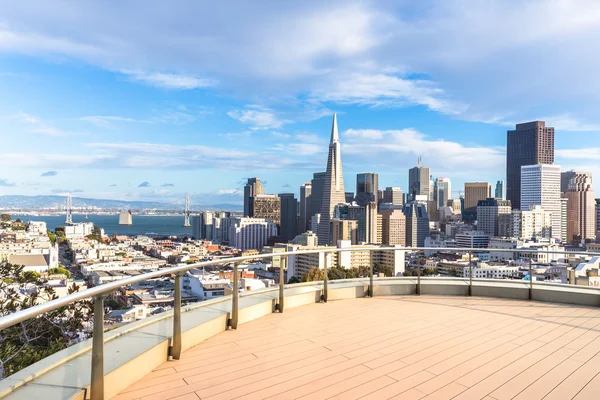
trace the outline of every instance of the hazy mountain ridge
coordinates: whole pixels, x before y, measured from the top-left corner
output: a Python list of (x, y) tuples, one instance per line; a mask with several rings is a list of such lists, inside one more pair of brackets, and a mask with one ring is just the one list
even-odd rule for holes
[[(84, 206), (91, 206), (106, 209), (165, 210), (183, 211), (183, 204), (177, 204), (148, 201), (130, 201), (73, 197), (72, 199), (74, 208), (78, 208)], [(42, 209), (64, 207), (67, 199), (63, 196), (53, 195), (23, 196), (25, 195), (0, 195), (0, 208), (5, 209)], [(233, 204), (223, 203), (221, 204), (191, 204), (191, 211), (210, 210), (242, 211), (244, 206)]]

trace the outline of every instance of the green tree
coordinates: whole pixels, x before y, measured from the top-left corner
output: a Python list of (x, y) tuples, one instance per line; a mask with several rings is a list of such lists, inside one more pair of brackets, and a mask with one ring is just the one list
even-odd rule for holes
[(21, 224), (24, 222), (19, 218), (18, 217), (15, 221), (16, 223)]
[[(84, 324), (90, 318), (92, 307), (91, 301), (80, 301), (27, 320), (19, 324), (3, 329), (0, 333), (0, 379), (12, 374), (68, 346), (82, 336), (90, 336), (84, 329)], [(37, 275), (29, 271), (25, 271), (24, 267), (4, 262), (0, 264), (0, 274), (4, 279), (0, 280), (0, 318), (34, 306), (42, 302), (58, 298), (53, 288), (45, 286), (43, 280)], [(69, 288), (69, 294), (78, 291), (78, 287), (74, 285)], [(33, 292), (26, 290), (33, 286), (38, 289)]]
[(0, 214), (0, 221), (7, 222), (11, 221), (11, 216), (9, 214), (3, 213), (5, 214)]
[(191, 260), (187, 260), (186, 259), (185, 264), (191, 265), (189, 264), (193, 264), (197, 261)]
[(319, 281), (324, 280), (324, 276), (323, 272), (320, 268), (314, 267), (310, 269), (309, 273), (304, 275), (302, 278), (302, 282), (306, 282)]
[(429, 267), (424, 269), (423, 274), (424, 276), (437, 275), (438, 275), (438, 271), (437, 268), (433, 268)]
[(288, 284), (296, 284), (302, 282), (296, 277), (295, 276), (291, 277), (288, 281)]
[(395, 273), (395, 271), (392, 267), (381, 264), (375, 264), (373, 268), (375, 273), (373, 274), (378, 275), (382, 273), (387, 277), (393, 277)]
[(450, 269), (448, 273), (450, 277), (451, 276), (456, 277), (458, 274), (456, 269), (455, 268), (451, 268), (453, 269)]
[(56, 234), (52, 233), (50, 230), (47, 230), (47, 234), (50, 241), (53, 246), (56, 244), (57, 238)]
[(71, 277), (71, 272), (66, 269), (62, 267), (57, 267), (59, 268), (51, 268), (48, 270), (48, 274), (51, 275), (65, 275), (69, 280)]
[(328, 278), (329, 280), (333, 280), (346, 279), (346, 270), (342, 267), (337, 267), (337, 266), (328, 269)]

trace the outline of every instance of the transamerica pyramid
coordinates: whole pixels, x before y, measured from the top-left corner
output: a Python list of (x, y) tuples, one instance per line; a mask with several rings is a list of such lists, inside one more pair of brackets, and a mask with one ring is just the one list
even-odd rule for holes
[(328, 245), (330, 238), (330, 222), (333, 216), (335, 206), (341, 203), (346, 203), (345, 198), (344, 185), (342, 172), (341, 153), (336, 115), (334, 112), (333, 120), (326, 171), (320, 215), (321, 214), (317, 232), (319, 245)]

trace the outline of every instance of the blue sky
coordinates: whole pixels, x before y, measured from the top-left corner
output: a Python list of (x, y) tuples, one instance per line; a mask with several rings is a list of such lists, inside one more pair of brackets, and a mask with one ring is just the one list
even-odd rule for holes
[(356, 172), (379, 172), (381, 186), (407, 186), (407, 172), (420, 155), (435, 177), (450, 177), (456, 191), (465, 181), (504, 180), (506, 131), (517, 122), (543, 119), (556, 128), (557, 165), (600, 173), (600, 80), (596, 77), (600, 56), (596, 49), (600, 36), (600, 2), (587, 0), (507, 1), (444, 0), (410, 1), (255, 2), (127, 1), (116, 8), (106, 1), (24, 1), (4, 6), (0, 19), (0, 194), (72, 194), (85, 197), (181, 202), (188, 192), (193, 204), (240, 203), (244, 178), (259, 175), (270, 193), (294, 192), (325, 166), (332, 112), (338, 112), (346, 190), (354, 190)]

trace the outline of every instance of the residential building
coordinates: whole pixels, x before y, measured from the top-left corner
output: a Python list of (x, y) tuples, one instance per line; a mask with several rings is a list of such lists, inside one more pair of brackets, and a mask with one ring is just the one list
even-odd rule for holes
[(487, 182), (465, 182), (465, 197), (464, 206), (463, 219), (467, 221), (474, 221), (477, 217), (477, 206), (479, 201), (485, 200), (491, 197), (491, 185)]
[(504, 181), (497, 181), (495, 191), (495, 198), (502, 200), (504, 199)]
[(350, 241), (352, 245), (358, 244), (357, 239), (357, 221), (351, 220), (343, 220), (335, 218), (331, 220), (330, 235), (330, 245), (337, 245), (338, 241), (342, 240), (346, 240)]
[(497, 199), (498, 198), (489, 198), (488, 200), (479, 200), (477, 207), (477, 229), (492, 237), (506, 237), (510, 236), (512, 220), (512, 209), (510, 201)]
[(382, 222), (381, 225), (381, 244), (394, 245), (406, 246), (406, 217), (401, 210), (395, 209), (397, 210), (385, 210), (380, 213)]
[(310, 221), (312, 209), (312, 182), (306, 182), (300, 187), (299, 222), (299, 234), (310, 230)]
[(286, 193), (282, 194), (279, 194), (280, 204), (280, 236), (285, 242), (293, 240), (298, 232), (298, 202), (293, 193)]
[(429, 236), (429, 219), (425, 205), (414, 201), (405, 204), (403, 209), (406, 219), (406, 238), (405, 236), (406, 246), (413, 247), (424, 247), (425, 238)]
[(254, 212), (253, 201), (255, 196), (264, 194), (264, 188), (260, 180), (257, 176), (253, 178), (248, 178), (247, 183), (244, 187), (244, 216), (249, 217), (254, 217)]
[(552, 237), (552, 214), (548, 211), (544, 210), (540, 205), (532, 205), (529, 210), (512, 210), (512, 219), (511, 236), (517, 238), (525, 239), (540, 238), (544, 238), (548, 239)]
[(275, 223), (275, 225), (280, 226), (281, 210), (281, 199), (276, 195), (264, 194), (259, 195), (255, 195), (253, 198), (253, 218), (266, 218)]
[(595, 240), (596, 236), (596, 209), (595, 194), (592, 185), (592, 177), (591, 173), (570, 171), (573, 173), (570, 179), (567, 192), (562, 195), (568, 199), (567, 220), (567, 241), (577, 243)]
[(320, 244), (327, 244), (329, 240), (330, 221), (332, 220), (335, 206), (341, 203), (345, 203), (345, 196), (341, 156), (341, 150), (339, 138), (336, 113), (334, 114), (328, 156), (321, 209), (321, 220), (319, 225), (318, 236)]
[(554, 164), (554, 128), (550, 127), (546, 127), (544, 121), (534, 121), (515, 125), (517, 129), (507, 131), (507, 154), (506, 191), (506, 199), (511, 201), (512, 207), (515, 209), (528, 210), (529, 206), (522, 206), (521, 201), (522, 197), (521, 192), (522, 188), (521, 179), (521, 167), (538, 164)]
[(298, 245), (310, 247), (314, 247), (318, 246), (318, 238), (316, 234), (309, 230), (309, 231), (302, 233), (294, 238), (293, 243)]
[(400, 206), (404, 204), (404, 194), (402, 190), (398, 187), (387, 187), (383, 193), (383, 198), (382, 203), (389, 203), (395, 205), (400, 205)]
[(266, 245), (269, 238), (277, 236), (277, 227), (274, 222), (267, 218), (244, 218), (236, 217), (231, 219), (231, 224), (229, 237), (230, 241), (230, 246), (240, 250), (260, 249)]
[[(409, 170), (409, 191), (408, 193), (410, 196), (419, 195), (427, 196), (427, 200), (429, 200), (430, 194), (430, 169), (422, 165), (422, 161), (419, 157), (417, 166)], [(412, 196), (410, 200), (415, 200)]]
[(521, 210), (529, 210), (532, 205), (540, 205), (545, 211), (552, 213), (552, 237), (561, 239), (562, 222), (561, 213), (561, 196), (560, 189), (561, 167), (556, 165), (541, 164), (535, 165), (525, 165), (521, 167), (522, 171), (520, 195), (521, 195), (520, 204)]

